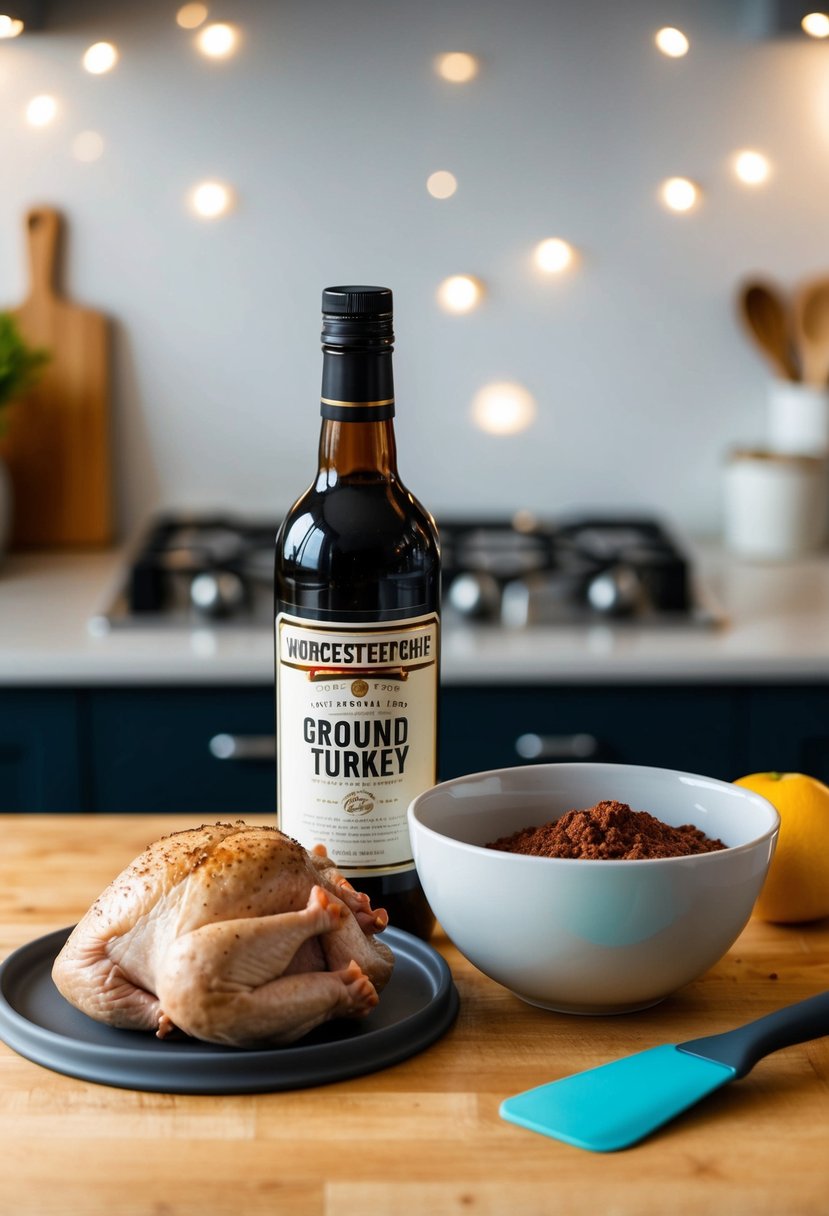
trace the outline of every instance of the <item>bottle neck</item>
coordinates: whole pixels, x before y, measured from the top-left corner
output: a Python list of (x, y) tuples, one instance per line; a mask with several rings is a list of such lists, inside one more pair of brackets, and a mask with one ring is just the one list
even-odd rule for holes
[(374, 422), (394, 417), (394, 394), (392, 352), (391, 347), (340, 347), (324, 345), (321, 403), (322, 418), (337, 421)]
[(392, 419), (387, 419), (376, 422), (340, 422), (323, 418), (321, 429), (319, 449), (319, 475), (323, 486), (331, 486), (341, 479), (363, 474), (390, 481), (397, 476), (396, 444)]
[(394, 407), (392, 348), (335, 348), (324, 346), (321, 404), (322, 422), (319, 451), (319, 471), (324, 485), (332, 485), (338, 478), (367, 473), (387, 479), (397, 476), (396, 449), (393, 421)]

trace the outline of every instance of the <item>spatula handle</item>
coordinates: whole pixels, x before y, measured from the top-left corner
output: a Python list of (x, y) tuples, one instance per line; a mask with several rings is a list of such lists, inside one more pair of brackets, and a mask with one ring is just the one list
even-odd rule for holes
[(777, 1011), (736, 1029), (720, 1034), (689, 1041), (678, 1045), (680, 1050), (735, 1068), (737, 1078), (746, 1075), (758, 1060), (779, 1049), (829, 1034), (829, 991)]

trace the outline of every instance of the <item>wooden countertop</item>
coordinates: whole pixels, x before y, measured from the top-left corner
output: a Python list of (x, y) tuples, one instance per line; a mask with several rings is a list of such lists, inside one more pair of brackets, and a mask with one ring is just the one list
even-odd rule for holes
[[(829, 987), (829, 920), (789, 929), (752, 922), (724, 960), (705, 976), (653, 1010), (612, 1018), (560, 1016), (527, 1006), (478, 972), (440, 935), (433, 942), (450, 963), (461, 998), (460, 1019), (430, 1050), (383, 1072), (316, 1089), (254, 1096), (198, 1097), (132, 1092), (79, 1081), (33, 1065), (0, 1042), (0, 1213), (89, 1216), (156, 1213), (171, 1216), (273, 1215), (328, 1216), (417, 1212), (533, 1216), (556, 1212), (638, 1216), (710, 1213), (731, 1216), (826, 1216), (829, 1206), (829, 1039), (785, 1049), (636, 1148), (609, 1155), (591, 1154), (503, 1122), (498, 1115), (500, 1099), (537, 1084), (663, 1042), (674, 1042), (726, 1029)], [(33, 815), (0, 818), (0, 955), (77, 919), (112, 877), (154, 837), (198, 823), (192, 817)]]

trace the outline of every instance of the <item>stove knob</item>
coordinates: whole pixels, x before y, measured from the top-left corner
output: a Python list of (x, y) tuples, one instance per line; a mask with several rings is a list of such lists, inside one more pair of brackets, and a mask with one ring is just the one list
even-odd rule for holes
[(193, 607), (205, 617), (218, 618), (229, 615), (243, 605), (245, 598), (245, 590), (243, 582), (238, 575), (230, 571), (216, 571), (199, 574), (193, 579), (190, 589), (190, 596)]
[(485, 571), (461, 573), (453, 579), (448, 590), (448, 601), (452, 608), (461, 615), (468, 618), (478, 619), (491, 617), (498, 611), (501, 595), (500, 585), (492, 575)]
[(593, 577), (587, 585), (587, 600), (593, 610), (604, 615), (615, 616), (629, 615), (643, 608), (643, 588), (638, 575), (631, 567), (619, 564), (609, 567)]

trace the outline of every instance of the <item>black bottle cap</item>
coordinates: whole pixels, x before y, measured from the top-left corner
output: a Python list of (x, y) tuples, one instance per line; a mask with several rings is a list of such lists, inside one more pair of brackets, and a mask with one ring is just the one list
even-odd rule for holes
[(358, 286), (338, 286), (326, 288), (322, 294), (322, 313), (327, 316), (371, 319), (378, 318), (391, 318), (393, 313), (393, 295), (392, 290), (384, 287), (356, 285)]
[(323, 327), (322, 340), (324, 349), (370, 349), (391, 351), (394, 339), (393, 326), (393, 294), (389, 288), (370, 286), (334, 286), (324, 290), (322, 296)]

